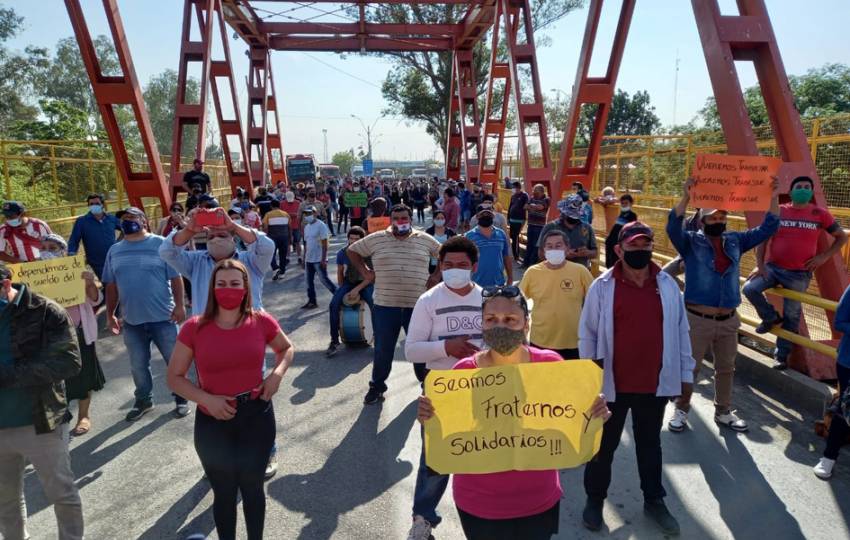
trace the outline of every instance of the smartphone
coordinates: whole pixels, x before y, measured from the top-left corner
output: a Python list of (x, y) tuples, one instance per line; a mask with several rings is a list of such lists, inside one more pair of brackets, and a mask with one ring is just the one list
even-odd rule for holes
[(201, 210), (194, 215), (194, 223), (199, 226), (211, 227), (224, 225), (224, 215), (216, 210)]

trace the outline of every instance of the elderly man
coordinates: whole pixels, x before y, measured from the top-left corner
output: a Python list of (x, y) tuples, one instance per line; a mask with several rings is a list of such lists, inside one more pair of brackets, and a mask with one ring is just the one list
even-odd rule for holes
[[(596, 258), (598, 252), (594, 232), (591, 226), (582, 221), (583, 202), (580, 196), (575, 194), (557, 203), (560, 214), (559, 218), (546, 224), (540, 234), (541, 238), (552, 230), (559, 230), (565, 233), (569, 241), (569, 247), (566, 259), (589, 268), (591, 260)], [(538, 258), (544, 259), (542, 246), (540, 246)]]
[[(251, 279), (252, 305), (258, 309), (263, 309), (262, 299), (263, 279), (274, 255), (275, 247), (274, 242), (263, 233), (235, 223), (221, 207), (213, 210), (221, 216), (222, 226), (206, 227), (197, 225), (196, 221), (198, 210), (190, 211), (185, 229), (174, 232), (163, 240), (159, 248), (159, 256), (180, 274), (188, 277), (196, 293), (192, 303), (192, 315), (202, 315), (207, 305), (207, 293), (213, 268), (217, 262), (227, 258), (235, 258), (246, 265)], [(203, 251), (187, 251), (188, 244), (194, 235), (205, 231), (207, 235), (207, 249)], [(247, 246), (247, 250), (237, 250), (234, 236), (238, 238)]]

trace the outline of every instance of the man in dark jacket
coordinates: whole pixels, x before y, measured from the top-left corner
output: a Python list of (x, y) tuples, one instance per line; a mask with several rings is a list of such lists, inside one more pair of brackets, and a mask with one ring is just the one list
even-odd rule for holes
[(23, 474), (27, 462), (32, 463), (42, 482), (46, 496), (53, 505), (58, 524), (58, 537), (64, 540), (83, 539), (83, 518), (80, 498), (70, 466), (68, 443), (68, 423), (71, 417), (68, 411), (63, 381), (81, 370), (80, 352), (74, 327), (65, 310), (53, 301), (31, 292), (25, 285), (11, 283), (11, 270), (0, 265), (0, 536), (7, 538), (29, 538), (25, 529), (27, 512), (23, 500)]

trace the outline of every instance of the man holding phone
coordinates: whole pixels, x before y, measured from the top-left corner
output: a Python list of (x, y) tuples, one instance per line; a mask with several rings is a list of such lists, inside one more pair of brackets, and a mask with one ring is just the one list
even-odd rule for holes
[[(233, 222), (233, 221), (221, 207), (213, 209), (196, 209), (189, 213), (186, 227), (169, 235), (162, 243), (159, 249), (160, 257), (177, 271), (189, 279), (194, 290), (199, 291), (192, 304), (192, 315), (203, 315), (207, 302), (207, 292), (214, 265), (224, 259), (233, 257), (245, 264), (250, 273), (253, 305), (257, 309), (263, 309), (262, 301), (263, 281), (266, 271), (270, 266), (275, 249), (274, 242), (263, 233)], [(204, 231), (207, 236), (207, 251), (191, 251), (186, 249), (193, 236)], [(245, 251), (237, 250), (234, 236), (238, 237), (247, 247)]]

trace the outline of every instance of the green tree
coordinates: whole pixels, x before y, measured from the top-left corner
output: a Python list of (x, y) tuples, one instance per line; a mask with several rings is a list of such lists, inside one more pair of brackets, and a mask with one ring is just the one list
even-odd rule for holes
[[(401, 52), (374, 53), (390, 60), (392, 66), (382, 86), (382, 92), (387, 104), (386, 112), (403, 116), (412, 122), (424, 124), (427, 133), (431, 135), (437, 145), (445, 151), (448, 120), (448, 111), (452, 70), (450, 52)], [(368, 6), (366, 18), (369, 22), (419, 24), (460, 22), (469, 5), (461, 4), (424, 4), (398, 5), (378, 4)], [(564, 17), (571, 11), (583, 5), (584, 0), (531, 0), (534, 32), (540, 32), (550, 24)], [(479, 96), (485, 91), (489, 56), (488, 38), (484, 36), (474, 48), (475, 76)], [(541, 36), (536, 39), (538, 47), (544, 45), (547, 41)], [(353, 5), (350, 9), (350, 15), (356, 15), (358, 7)], [(520, 80), (525, 79), (528, 73), (520, 72)], [(484, 112), (481, 106), (480, 115)]]
[[(168, 155), (172, 154), (173, 129), (178, 81), (178, 73), (172, 69), (167, 69), (162, 72), (151, 77), (143, 92), (143, 96), (148, 113), (154, 138), (161, 155)], [(197, 135), (197, 126), (191, 126), (185, 130), (181, 155), (194, 157), (194, 146)], [(200, 85), (196, 79), (190, 78), (187, 81), (187, 103), (198, 103), (200, 92)]]
[(331, 162), (340, 168), (340, 173), (344, 175), (350, 175), (354, 165), (358, 163), (359, 159), (356, 157), (353, 149), (348, 149), (350, 150), (335, 153), (332, 158)]
[(39, 104), (43, 117), (33, 120), (19, 121), (14, 124), (11, 131), (12, 136), (17, 139), (28, 140), (83, 140), (89, 135), (89, 118), (87, 112), (65, 102), (51, 99), (41, 99)]
[[(818, 68), (809, 69), (803, 76), (789, 75), (789, 84), (794, 96), (796, 108), (804, 118), (811, 118), (850, 112), (850, 66), (843, 64), (826, 64)], [(744, 90), (744, 98), (752, 124), (756, 127), (770, 124), (765, 104), (759, 86), (755, 85)], [(720, 130), (721, 126), (715, 98), (712, 96), (707, 99), (704, 107), (698, 111), (698, 116), (707, 130)]]
[(14, 123), (35, 120), (38, 114), (38, 108), (33, 105), (32, 100), (35, 93), (35, 74), (47, 65), (47, 50), (42, 48), (27, 47), (22, 54), (10, 50), (3, 44), (21, 31), (24, 19), (12, 9), (0, 5), (0, 134), (8, 135)]

